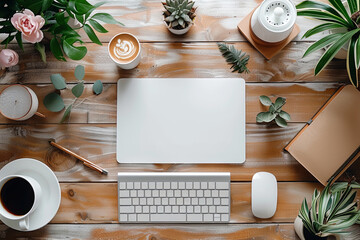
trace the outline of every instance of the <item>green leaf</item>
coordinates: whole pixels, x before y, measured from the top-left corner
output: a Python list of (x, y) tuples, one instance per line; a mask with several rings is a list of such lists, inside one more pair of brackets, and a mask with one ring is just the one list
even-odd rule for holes
[(85, 19), (89, 19), (88, 18), (93, 11), (100, 6), (106, 3), (104, 0), (103, 2), (99, 2), (94, 4), (92, 9), (88, 11), (85, 15)]
[(261, 95), (259, 98), (261, 103), (266, 106), (270, 106), (272, 103), (272, 102), (269, 97), (265, 96), (266, 95)]
[(85, 83), (81, 82), (77, 84), (72, 88), (72, 92), (75, 97), (79, 98), (82, 94), (84, 90), (84, 84)]
[(95, 20), (91, 19), (89, 19), (89, 22), (93, 28), (97, 31), (101, 33), (106, 33), (108, 32), (100, 23)]
[(344, 26), (340, 24), (336, 23), (326, 23), (319, 25), (313, 28), (308, 30), (303, 36), (302, 38), (307, 38), (318, 33), (331, 29), (342, 28), (344, 28)]
[(29, 1), (23, 1), (27, 4), (24, 5), (25, 8), (32, 10), (32, 11), (35, 15), (39, 13), (41, 9), (43, 4), (43, 0), (33, 0)]
[(278, 97), (275, 101), (274, 108), (275, 106), (275, 111), (276, 111), (280, 110), (285, 103), (286, 103), (286, 99), (281, 97)]
[(289, 114), (286, 112), (282, 110), (281, 110), (279, 114), (280, 117), (287, 121), (290, 121), (291, 119), (290, 114)]
[(323, 55), (320, 59), (315, 68), (315, 75), (318, 75), (327, 65), (334, 57), (336, 54), (347, 41), (354, 35), (360, 31), (360, 29), (354, 29), (344, 34), (342, 38), (338, 39)]
[(342, 0), (329, 0), (330, 4), (334, 6), (334, 8), (338, 10), (343, 16), (352, 28), (356, 28), (356, 26), (352, 20), (351, 19), (342, 2), (340, 1)]
[(72, 11), (80, 15), (85, 14), (92, 9), (93, 9), (93, 6), (85, 0), (70, 0), (68, 4), (68, 5), (71, 10)]
[(360, 43), (359, 38), (356, 43), (356, 47), (355, 45), (356, 51), (355, 49), (356, 55), (356, 67), (359, 68), (360, 62)]
[(312, 8), (313, 9), (324, 10), (336, 16), (341, 17), (341, 15), (332, 7), (327, 4), (321, 2), (309, 1), (304, 1), (300, 3), (295, 7), (298, 9)]
[(63, 40), (63, 49), (65, 53), (70, 59), (75, 60), (80, 60), (85, 56), (87, 52), (87, 48), (84, 46), (73, 46), (73, 43), (79, 40), (72, 38), (68, 38)]
[(43, 12), (48, 9), (51, 5), (53, 1), (54, 0), (43, 0), (42, 3), (42, 9), (41, 7), (42, 11)]
[[(237, 72), (241, 73), (246, 72), (244, 73), (248, 73), (250, 72), (247, 66), (250, 56), (240, 50), (238, 50), (232, 45), (228, 45), (224, 43), (217, 43), (219, 49), (222, 55), (225, 59), (227, 63), (233, 65), (229, 68), (234, 70), (232, 72), (238, 71)], [(171, 23), (174, 24), (175, 22)]]
[(15, 35), (9, 35), (8, 37), (3, 40), (0, 44), (5, 45), (6, 45), (12, 41), (15, 37)]
[(256, 122), (260, 123), (263, 122), (270, 122), (275, 119), (276, 116), (277, 115), (270, 112), (259, 112), (261, 113), (257, 114), (256, 118)]
[(278, 115), (275, 119), (276, 124), (281, 127), (287, 127), (287, 123), (284, 119), (279, 116)]
[(55, 88), (55, 89), (60, 90), (62, 90), (66, 88), (66, 84), (65, 80), (62, 76), (61, 74), (52, 74), (50, 77), (51, 81)]
[(101, 94), (103, 90), (103, 85), (101, 81), (102, 80), (98, 80), (94, 82), (93, 87), (93, 92), (97, 95)]
[(50, 44), (50, 49), (53, 54), (55, 57), (57, 59), (61, 61), (66, 61), (66, 59), (64, 58), (62, 50), (60, 45), (57, 39), (54, 37), (55, 38), (51, 39)]
[(52, 92), (54, 93), (48, 93), (50, 94), (46, 95), (43, 101), (44, 105), (49, 111), (54, 112), (58, 112), (62, 110), (65, 106), (63, 100), (60, 96), (59, 94)]
[(39, 42), (35, 43), (35, 49), (38, 50), (39, 54), (40, 53), (42, 61), (45, 63), (46, 63), (46, 57), (45, 48), (44, 44), (43, 44)]
[(351, 28), (353, 27), (353, 25), (348, 23), (347, 21), (342, 18), (331, 13), (319, 11), (320, 10), (314, 10), (310, 9), (312, 10), (304, 10), (298, 11), (297, 15), (299, 16), (303, 16), (312, 17), (319, 20), (329, 21), (338, 23), (346, 27)]
[(82, 24), (84, 24), (85, 20), (84, 19), (84, 15), (75, 14), (75, 18)]
[(341, 38), (344, 34), (342, 33), (336, 33), (328, 35), (321, 39), (316, 42), (309, 47), (304, 54), (303, 57), (305, 57), (311, 53), (323, 48), (327, 46)]
[(351, 84), (357, 88), (359, 83), (358, 76), (358, 69), (356, 59), (355, 50), (356, 52), (355, 46), (356, 48), (356, 42), (358, 41), (358, 37), (353, 36), (349, 44), (347, 55), (346, 67)]
[(357, 3), (358, 0), (347, 0), (351, 15), (352, 14), (356, 12), (358, 8)]
[(113, 18), (110, 14), (106, 13), (97, 13), (95, 14), (90, 18), (94, 19), (99, 20), (106, 23), (113, 24), (118, 24), (123, 25), (123, 24)]
[(70, 104), (66, 109), (60, 122), (60, 123), (64, 123), (67, 119), (69, 119), (70, 114), (72, 109), (72, 104)]
[(84, 66), (80, 65), (77, 65), (75, 68), (74, 74), (77, 79), (79, 80), (83, 80), (85, 73), (85, 71)]
[(17, 42), (19, 46), (22, 50), (24, 50), (23, 45), (22, 38), (22, 34), (19, 30), (16, 35), (15, 34)]
[(92, 42), (93, 42), (99, 45), (103, 45), (102, 44), (91, 27), (87, 24), (86, 24), (83, 26), (84, 30)]

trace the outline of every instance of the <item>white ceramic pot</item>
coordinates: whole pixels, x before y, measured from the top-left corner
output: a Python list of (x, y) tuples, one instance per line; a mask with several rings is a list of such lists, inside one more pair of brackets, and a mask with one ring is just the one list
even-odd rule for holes
[[(303, 222), (299, 216), (297, 216), (294, 222), (294, 228), (296, 233), (300, 239), (301, 240), (306, 240), (303, 232), (304, 228)], [(344, 239), (341, 235), (337, 234), (332, 234), (334, 235), (327, 236), (327, 240), (342, 240)]]
[(182, 29), (176, 29), (170, 28), (166, 21), (164, 19), (164, 23), (170, 32), (176, 35), (182, 35), (188, 32), (193, 25), (193, 23), (189, 24), (186, 28)]

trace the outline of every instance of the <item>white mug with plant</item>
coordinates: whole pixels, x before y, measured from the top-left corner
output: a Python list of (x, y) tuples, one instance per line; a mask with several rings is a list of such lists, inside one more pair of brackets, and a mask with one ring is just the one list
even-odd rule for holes
[(167, 1), (162, 3), (165, 9), (163, 13), (164, 17), (164, 21), (169, 31), (177, 35), (182, 35), (189, 31), (189, 30), (193, 24), (193, 21), (196, 15), (195, 13), (196, 9), (194, 6), (195, 1), (187, 0), (165, 0)]
[(315, 68), (315, 75), (317, 75), (323, 70), (342, 48), (347, 48), (346, 66), (350, 82), (357, 88), (359, 88), (359, 82), (358, 73), (360, 62), (360, 43), (359, 38), (360, 34), (360, 30), (359, 26), (360, 22), (360, 4), (359, 0), (349, 0), (345, 1), (337, 0), (329, 0), (330, 5), (325, 3), (314, 1), (304, 1), (297, 5), (298, 12), (298, 16), (304, 16), (313, 18), (322, 21), (323, 23), (309, 30), (304, 34), (303, 38), (307, 38), (314, 35), (328, 30), (334, 33), (325, 36), (310, 46), (305, 52), (303, 57), (323, 48), (327, 48), (325, 52), (319, 60)]

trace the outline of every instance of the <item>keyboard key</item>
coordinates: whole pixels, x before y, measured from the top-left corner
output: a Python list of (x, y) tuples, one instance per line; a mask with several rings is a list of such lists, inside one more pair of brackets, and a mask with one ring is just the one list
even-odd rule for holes
[(198, 205), (198, 198), (192, 198), (192, 199), (191, 202), (192, 200), (192, 205)]
[(127, 189), (133, 189), (133, 182), (127, 182)]
[(134, 185), (134, 189), (138, 190), (139, 188), (140, 190), (141, 186), (140, 182), (135, 182)]
[(189, 192), (189, 196), (192, 197), (196, 197), (196, 190), (190, 190)]
[(187, 221), (192, 221), (190, 222), (195, 221), (197, 222), (202, 221), (202, 214), (187, 214)]
[(119, 205), (131, 205), (131, 198), (120, 198), (119, 201)]
[(208, 185), (208, 187), (210, 190), (215, 189), (215, 182), (209, 182)]
[(195, 206), (194, 209), (195, 214), (196, 213), (200, 213), (201, 211), (201, 207), (199, 206)]
[(151, 206), (150, 209), (150, 213), (156, 213), (157, 211), (156, 212), (157, 207), (155, 206)]
[(209, 190), (204, 190), (204, 197), (211, 197), (211, 191)]
[(190, 198), (185, 198), (184, 201), (184, 205), (190, 205), (191, 203), (191, 202)]
[(209, 212), (212, 213), (216, 213), (216, 207), (214, 206), (209, 206)]
[(127, 214), (120, 214), (120, 220), (118, 221), (122, 222), (126, 222), (127, 220)]
[(229, 189), (229, 183), (227, 182), (216, 182), (216, 189)]
[(150, 215), (148, 214), (138, 214), (137, 217), (138, 221), (147, 221), (145, 222), (150, 221)]
[(204, 214), (203, 217), (204, 221), (213, 221), (213, 214)]
[(197, 190), (197, 197), (203, 197), (203, 190)]
[(138, 197), (144, 197), (144, 190), (138, 190), (137, 195), (138, 193)]
[(161, 198), (155, 198), (154, 200), (154, 204), (157, 205), (161, 205)]
[(146, 205), (146, 198), (140, 198), (140, 205)]
[(156, 189), (163, 189), (163, 183), (161, 182), (156, 182)]
[(165, 213), (171, 213), (171, 206), (165, 206)]
[(220, 218), (220, 214), (214, 214), (214, 221), (220, 221), (221, 219)]
[(184, 206), (180, 206), (179, 209), (180, 213), (185, 213), (186, 211), (186, 207)]
[(219, 190), (219, 196), (222, 197), (229, 197), (229, 191), (225, 190), (221, 190), (220, 192)]
[(221, 214), (221, 221), (229, 221), (229, 214)]
[(209, 211), (208, 206), (202, 206), (201, 211), (203, 213), (208, 213), (208, 209)]
[(206, 203), (205, 198), (200, 198), (199, 201), (199, 205), (205, 205)]
[(218, 190), (212, 190), (212, 197), (218, 197)]
[(221, 205), (229, 205), (229, 199), (227, 198), (222, 198), (221, 201)]
[(164, 211), (164, 206), (158, 206), (157, 212), (159, 213), (163, 213)]
[(172, 206), (172, 213), (178, 213), (179, 211), (179, 206)]
[[(121, 190), (126, 189), (126, 183), (124, 182), (119, 182), (119, 189)], [(124, 215), (126, 218), (127, 219), (127, 215)], [(126, 221), (127, 221), (127, 220), (123, 220)]]
[(119, 193), (120, 198), (124, 197), (125, 198), (129, 197), (130, 195), (128, 190), (120, 190)]
[(182, 194), (181, 192), (182, 196), (183, 197), (188, 197), (188, 190), (182, 190)]
[(133, 198), (133, 205), (136, 205), (134, 206), (139, 205), (139, 198)]
[(155, 189), (156, 185), (155, 186), (155, 182), (149, 182), (149, 189)]
[(190, 190), (191, 188), (192, 190), (192, 182), (186, 182), (186, 189)]
[(164, 189), (167, 189), (165, 190), (170, 189), (170, 182), (164, 182)]
[(122, 213), (134, 213), (135, 209), (134, 206), (120, 206), (119, 208), (119, 212)]
[(214, 205), (220, 205), (220, 198), (214, 198)]
[(174, 191), (172, 190), (167, 190), (167, 194), (166, 192), (167, 197), (173, 197), (174, 195)]
[(213, 205), (213, 198), (207, 198), (206, 201), (206, 205)]
[(148, 189), (148, 182), (142, 182), (141, 187), (141, 189), (145, 190)]
[(159, 192), (159, 196), (162, 197), (166, 197), (166, 190), (160, 190)]
[(193, 185), (193, 189), (200, 189), (200, 182), (194, 182)]
[(151, 198), (151, 190), (145, 190), (144, 194), (145, 192), (145, 197), (149, 198), (150, 196)]
[(177, 197), (181, 197), (181, 190), (175, 190), (174, 192), (174, 196)]
[(128, 221), (132, 222), (136, 221), (136, 214), (129, 214), (128, 217)]
[(169, 201), (169, 205), (175, 205), (176, 203), (176, 199), (174, 198), (170, 198)]
[(131, 190), (130, 192), (130, 196), (133, 198), (137, 197), (137, 190)]
[(143, 213), (149, 213), (150, 209), (150, 207), (148, 206), (143, 206)]
[(177, 198), (176, 201), (176, 205), (183, 205), (183, 198)]
[(162, 198), (162, 205), (168, 205), (168, 198)]
[(179, 182), (178, 185), (178, 189), (182, 189), (180, 190), (185, 189), (185, 182)]
[(159, 197), (159, 190), (152, 190), (152, 197)]
[(141, 213), (142, 211), (142, 207), (140, 206), (136, 206), (135, 209), (136, 214), (137, 213)]
[[(150, 217), (151, 221), (154, 222), (182, 222), (186, 221), (186, 214), (151, 214)], [(167, 220), (164, 220), (165, 219)]]
[(177, 182), (171, 182), (171, 189), (174, 189), (172, 190), (177, 189), (178, 189), (177, 186), (178, 185)]
[(192, 206), (187, 206), (187, 213), (193, 213), (194, 209), (194, 207)]
[(217, 206), (216, 209), (217, 213), (228, 213), (229, 211), (229, 207), (227, 206)]
[(207, 182), (201, 182), (201, 189), (207, 189)]

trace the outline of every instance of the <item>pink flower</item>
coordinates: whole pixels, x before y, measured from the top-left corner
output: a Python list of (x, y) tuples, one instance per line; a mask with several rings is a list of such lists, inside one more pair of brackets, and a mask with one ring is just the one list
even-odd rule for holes
[(33, 12), (29, 9), (25, 9), (22, 13), (15, 13), (11, 19), (12, 26), (13, 25), (18, 31), (22, 32), (22, 34), (23, 38), (29, 42), (34, 43), (40, 42), (43, 38), (43, 32), (40, 30), (43, 26), (45, 22), (44, 18), (43, 18), (39, 15), (35, 16)]
[(19, 60), (19, 56), (18, 55), (14, 50), (8, 49), (3, 49), (0, 53), (0, 66), (3, 67), (9, 67), (13, 66), (17, 64)]

